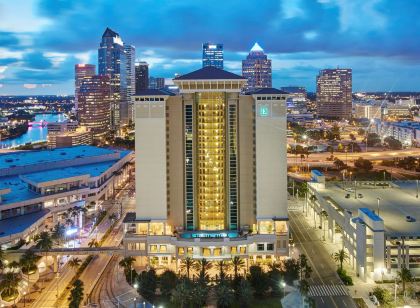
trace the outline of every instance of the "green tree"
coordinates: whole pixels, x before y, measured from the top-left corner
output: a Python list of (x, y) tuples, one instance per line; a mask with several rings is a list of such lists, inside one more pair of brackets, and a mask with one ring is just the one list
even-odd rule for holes
[(300, 270), (299, 261), (291, 258), (292, 259), (286, 259), (283, 263), (282, 270), (284, 279), (287, 284), (292, 285), (294, 281), (298, 279)]
[(119, 263), (119, 266), (122, 267), (127, 278), (130, 276), (130, 283), (132, 286), (133, 282), (132, 267), (135, 261), (135, 258), (130, 256), (131, 257), (126, 257), (122, 259)]
[(283, 275), (281, 271), (281, 264), (276, 262), (272, 262), (269, 266), (270, 269), (267, 274), (268, 274), (269, 282), (272, 296), (279, 296), (281, 295), (281, 291), (280, 282), (283, 278)]
[(334, 161), (334, 165), (337, 169), (338, 170), (342, 170), (348, 167), (347, 166), (342, 160), (341, 160), (337, 158), (335, 158)]
[(389, 136), (384, 139), (384, 143), (391, 149), (394, 150), (398, 150), (402, 149), (402, 143), (398, 140), (391, 136)]
[(236, 290), (235, 294), (238, 301), (240, 305), (240, 307), (247, 307), (251, 305), (251, 302), (253, 298), (253, 290), (250, 283), (246, 280), (245, 279), (241, 279)]
[(358, 133), (359, 136), (364, 136), (366, 132), (363, 128), (359, 128), (357, 133)]
[(392, 303), (393, 299), (391, 294), (389, 290), (376, 286), (373, 290), (373, 292), (372, 292), (376, 297), (381, 305), (385, 307), (389, 307)]
[(355, 159), (354, 166), (358, 169), (360, 169), (366, 172), (371, 170), (373, 167), (373, 166), (372, 162), (366, 159), (364, 159), (361, 157), (359, 157), (356, 161)]
[(57, 242), (59, 244), (61, 244), (65, 236), (65, 227), (63, 224), (59, 223), (57, 223), (54, 227), (51, 236), (51, 238)]
[(299, 277), (300, 281), (311, 278), (310, 277), (311, 272), (312, 274), (312, 269), (309, 265), (306, 255), (302, 254), (300, 254), (299, 257), (298, 262), (299, 260)]
[(80, 261), (82, 260), (76, 257), (72, 257), (72, 258), (69, 262), (68, 260), (68, 265), (73, 269), (77, 269), (80, 265), (82, 261)]
[(162, 296), (168, 299), (170, 298), (171, 294), (171, 293), (175, 288), (177, 284), (178, 279), (176, 273), (170, 270), (166, 270), (160, 275), (159, 279), (160, 289)]
[(189, 257), (187, 257), (181, 261), (181, 270), (186, 273), (188, 279), (190, 279), (190, 274), (191, 270), (195, 268), (195, 260)]
[(343, 265), (344, 261), (349, 260), (349, 256), (345, 250), (343, 249), (342, 249), (335, 253), (334, 253), (333, 257), (334, 261), (340, 264), (339, 268), (340, 268), (341, 272), (343, 269)]
[(17, 297), (18, 295), (18, 287), (21, 280), (22, 280), (20, 275), (12, 272), (8, 272), (3, 275), (2, 280), (0, 283), (0, 288), (3, 299), (10, 301)]
[(93, 239), (88, 243), (88, 247), (92, 248), (94, 247), (98, 247), (100, 246), (99, 242), (95, 239)]
[(217, 307), (224, 308), (232, 307), (233, 304), (235, 300), (234, 293), (232, 289), (229, 284), (226, 281), (222, 280), (221, 281), (217, 286), (216, 285), (215, 292), (217, 300)]
[(78, 279), (73, 283), (70, 293), (70, 297), (69, 295), (68, 300), (70, 301), (69, 306), (69, 308), (79, 308), (81, 303), (83, 299), (84, 293), (84, 285), (82, 281)]
[(5, 266), (5, 254), (2, 248), (1, 247), (0, 245), (0, 270), (3, 270)]
[(199, 260), (194, 264), (195, 270), (199, 273), (198, 277), (200, 281), (208, 281), (208, 272), (212, 267), (212, 263), (207, 260), (204, 258)]
[(192, 293), (193, 287), (191, 282), (187, 279), (181, 279), (181, 281), (177, 284), (175, 288), (172, 292), (171, 302), (177, 307), (183, 308), (190, 307), (191, 305)]
[(45, 253), (45, 265), (47, 268), (47, 261), (48, 253), (51, 249), (53, 246), (53, 241), (50, 235), (47, 231), (43, 231), (38, 235), (35, 247), (39, 249)]
[(376, 146), (380, 144), (381, 142), (381, 140), (378, 134), (374, 133), (370, 133), (366, 136), (367, 140), (367, 145), (370, 146)]
[(154, 269), (150, 269), (150, 270), (141, 272), (138, 277), (138, 284), (139, 282), (138, 291), (139, 293), (143, 298), (152, 303), (154, 302), (156, 294), (157, 283), (158, 281), (156, 273)]
[(237, 279), (238, 279), (239, 275), (239, 271), (243, 269), (245, 267), (245, 263), (244, 259), (239, 257), (240, 256), (236, 256), (232, 258), (231, 263), (233, 267), (234, 274), (234, 278)]
[(192, 290), (192, 294), (191, 303), (193, 307), (203, 307), (206, 305), (207, 297), (208, 299), (209, 288), (207, 285), (206, 281), (202, 279), (199, 279), (198, 281), (194, 283)]
[(309, 292), (309, 287), (310, 289), (308, 281), (306, 279), (302, 279), (304, 280), (301, 280), (299, 286), (299, 290), (301, 294), (303, 297), (307, 297), (307, 296)]
[(20, 258), (19, 263), (21, 267), (22, 272), (27, 275), (28, 275), (28, 277), (32, 274), (37, 270), (37, 261), (38, 261), (40, 257), (36, 256), (34, 252), (31, 250), (27, 250)]
[(406, 288), (406, 284), (407, 282), (411, 282), (413, 279), (411, 271), (404, 265), (403, 265), (400, 271), (397, 272), (398, 277), (401, 282), (402, 282), (403, 294), (405, 295)]
[(219, 278), (220, 280), (224, 280), (226, 277), (226, 273), (230, 268), (231, 264), (227, 261), (225, 260), (221, 260), (217, 262), (216, 261), (216, 266), (218, 270), (219, 274)]
[(262, 298), (268, 290), (270, 284), (269, 283), (269, 279), (267, 274), (263, 271), (261, 267), (257, 265), (254, 265), (249, 268), (248, 280), (253, 288), (255, 293), (255, 297)]

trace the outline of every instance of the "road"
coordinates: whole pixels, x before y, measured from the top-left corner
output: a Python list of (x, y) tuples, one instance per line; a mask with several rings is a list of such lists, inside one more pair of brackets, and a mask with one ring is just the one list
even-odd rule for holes
[(317, 307), (327, 308), (331, 307), (338, 308), (357, 308), (346, 288), (336, 274), (336, 266), (331, 257), (315, 233), (312, 227), (308, 225), (300, 209), (293, 211), (289, 211), (290, 227), (296, 246), (293, 252), (293, 256), (296, 257), (301, 253), (305, 254), (308, 258), (313, 271), (310, 280), (309, 278), (310, 288), (309, 295), (314, 298)]
[[(59, 269), (59, 277), (51, 280), (45, 288), (39, 295), (35, 300), (32, 307), (37, 308), (37, 307), (42, 308), (58, 307), (56, 303), (58, 297), (63, 293), (73, 277), (75, 273), (75, 270), (71, 269), (66, 262), (63, 267)], [(95, 239), (99, 241), (106, 232), (110, 226), (112, 222), (107, 218), (113, 213), (119, 213), (120, 209), (119, 204), (115, 204), (109, 208), (107, 216), (101, 222), (97, 227), (97, 232), (93, 232), (90, 236), (82, 241), (81, 247), (87, 247), (89, 242), (93, 239)], [(88, 256), (77, 256), (83, 261)], [(107, 242), (103, 245), (114, 244), (116, 242)], [(91, 266), (88, 266), (86, 270), (90, 269)], [(128, 185), (133, 185), (133, 183), (129, 183)], [(109, 238), (111, 239), (114, 237), (110, 236)], [(97, 258), (93, 261), (95, 261), (99, 258)], [(85, 289), (87, 288), (85, 285)]]

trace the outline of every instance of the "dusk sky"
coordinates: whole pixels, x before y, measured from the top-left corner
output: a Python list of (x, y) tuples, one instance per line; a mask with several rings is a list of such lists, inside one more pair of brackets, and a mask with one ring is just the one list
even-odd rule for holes
[(305, 86), (310, 91), (314, 91), (316, 74), (322, 68), (348, 67), (353, 69), (353, 91), (420, 91), (420, 0), (412, 0), (214, 0), (210, 1), (192, 0), (137, 0), (0, 0), (0, 95), (57, 94), (73, 94), (74, 63), (97, 63), (97, 50), (102, 34), (107, 26), (120, 34), (124, 42), (134, 45), (137, 50), (137, 58), (149, 62), (151, 76), (172, 78), (175, 73), (185, 73), (201, 67), (201, 44), (206, 41), (223, 43), (225, 50), (225, 69), (241, 74), (241, 61), (255, 42), (259, 43), (273, 61), (273, 87), (293, 85)]

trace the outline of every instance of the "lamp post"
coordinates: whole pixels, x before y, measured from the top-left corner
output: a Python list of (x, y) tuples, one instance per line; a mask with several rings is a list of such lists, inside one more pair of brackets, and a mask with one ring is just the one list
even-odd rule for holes
[(395, 277), (395, 281), (394, 296), (394, 301), (396, 307), (397, 304), (397, 291), (398, 283), (397, 285), (397, 280)]
[(377, 199), (377, 214), (379, 217), (380, 212), (379, 214), (380, 204), (380, 200), (381, 200), (378, 196)]
[(416, 198), (418, 198), (419, 194), (419, 180), (416, 180)]
[(286, 283), (283, 281), (281, 281), (281, 285), (283, 289), (283, 299), (285, 296), (285, 289)]

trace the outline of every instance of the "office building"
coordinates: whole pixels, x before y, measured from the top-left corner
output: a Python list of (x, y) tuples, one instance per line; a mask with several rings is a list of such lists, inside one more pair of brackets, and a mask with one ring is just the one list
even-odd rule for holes
[(328, 241), (335, 244), (338, 250), (343, 248), (349, 256), (350, 264), (360, 278), (365, 280), (372, 279), (378, 282), (386, 280), (394, 280), (401, 268), (406, 267), (414, 276), (418, 276), (420, 272), (420, 225), (416, 220), (420, 215), (419, 199), (417, 181), (341, 181), (325, 182), (325, 178), (320, 172), (315, 170), (312, 174), (312, 180), (308, 184), (308, 190), (305, 213), (312, 218), (308, 220), (313, 226), (322, 230), (322, 235)]
[(294, 96), (295, 97), (301, 97), (306, 98), (307, 94), (306, 88), (305, 87), (295, 86), (288, 86), (284, 87), (281, 87), (280, 90), (288, 93)]
[(202, 58), (202, 67), (211, 66), (221, 69), (223, 69), (223, 44), (205, 43), (204, 43), (202, 47), (203, 51)]
[(165, 86), (165, 79), (161, 77), (150, 77), (149, 80), (149, 89), (163, 89)]
[(11, 152), (0, 155), (0, 244), (3, 249), (13, 246), (21, 239), (27, 240), (40, 231), (44, 231), (47, 218), (52, 217), (52, 223), (58, 223), (59, 214), (73, 207), (85, 207), (91, 212), (99, 211), (100, 201), (112, 197), (116, 189), (121, 187), (129, 178), (132, 168), (133, 153), (129, 151), (121, 151), (90, 146), (74, 146), (74, 147), (49, 150), (25, 151)]
[(93, 135), (90, 129), (82, 126), (73, 131), (68, 131), (57, 133), (52, 133), (48, 132), (47, 139), (47, 144), (48, 148), (58, 148), (75, 146), (80, 145), (91, 145), (93, 142)]
[(272, 65), (271, 61), (264, 52), (258, 43), (255, 43), (248, 55), (246, 59), (242, 61), (242, 75), (247, 81), (246, 85), (244, 88), (245, 92), (254, 90), (260, 88), (272, 88)]
[(359, 103), (355, 103), (353, 108), (354, 112), (353, 113), (353, 117), (359, 119), (370, 119), (368, 120), (375, 119), (382, 119), (383, 113), (383, 108), (379, 105), (375, 105)]
[(76, 64), (75, 67), (75, 110), (77, 115), (78, 107), (78, 99), (80, 86), (83, 78), (92, 76), (96, 74), (96, 69), (95, 65), (89, 64)]
[(141, 61), (135, 63), (135, 87), (136, 95), (139, 91), (144, 90), (149, 88), (149, 72), (148, 63), (143, 61)]
[(136, 51), (134, 46), (126, 44), (124, 44), (124, 48), (126, 56), (126, 66), (127, 88), (127, 93), (128, 101), (130, 101), (131, 97), (131, 96), (135, 94), (135, 63)]
[(317, 77), (317, 91), (316, 95), (317, 109), (317, 114), (319, 118), (340, 119), (350, 119), (352, 115), (352, 69), (342, 69), (338, 68), (336, 69), (325, 69), (320, 71)]
[(161, 90), (146, 90), (135, 96), (136, 172), (136, 212), (127, 214), (124, 221), (125, 229), (124, 245), (127, 255), (139, 256), (141, 261), (162, 265), (177, 269), (180, 260), (189, 256), (196, 259), (205, 258), (211, 260), (229, 259), (234, 256), (245, 257), (248, 265), (271, 261), (288, 256), (287, 171), (286, 146), (286, 114), (285, 101), (281, 97), (282, 92), (272, 88), (261, 89), (246, 95), (239, 94), (246, 82), (244, 77), (210, 66), (175, 78), (174, 82), (179, 88), (179, 95)]
[(112, 129), (118, 129), (121, 121), (125, 121), (128, 114), (127, 87), (127, 60), (123, 42), (119, 34), (107, 27), (102, 37), (102, 40), (98, 52), (98, 74), (100, 75), (109, 76), (111, 88), (110, 105), (110, 124)]
[(49, 133), (61, 133), (71, 131), (75, 131), (79, 126), (79, 122), (77, 121), (64, 121), (62, 122), (51, 122), (47, 123), (48, 134)]
[(111, 95), (110, 77), (106, 75), (96, 75), (89, 77), (85, 77), (82, 82), (79, 93), (79, 121), (81, 126), (84, 126), (91, 130), (95, 138), (103, 138), (110, 128), (110, 103)]

